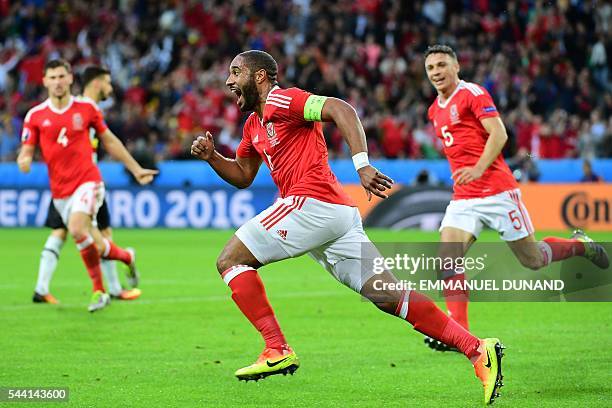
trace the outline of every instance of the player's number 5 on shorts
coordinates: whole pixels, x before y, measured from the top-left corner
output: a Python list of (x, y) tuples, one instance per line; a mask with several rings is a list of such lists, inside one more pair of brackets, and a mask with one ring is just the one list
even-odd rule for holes
[(64, 147), (66, 147), (68, 143), (67, 132), (67, 131), (66, 127), (62, 127), (60, 131), (56, 142)]
[(522, 229), (522, 225), (521, 218), (520, 220), (518, 213), (517, 215), (517, 210), (513, 210), (508, 213), (508, 214), (513, 226), (515, 230), (520, 230)]
[(454, 140), (452, 135), (451, 132), (448, 131), (448, 126), (446, 125), (441, 128), (441, 130), (444, 140), (444, 144), (448, 147), (449, 147), (453, 144)]

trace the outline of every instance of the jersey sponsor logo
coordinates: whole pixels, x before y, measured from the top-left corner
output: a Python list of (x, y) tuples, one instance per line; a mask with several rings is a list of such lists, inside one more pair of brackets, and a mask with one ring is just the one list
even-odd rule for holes
[(450, 108), (450, 118), (451, 124), (456, 124), (460, 122), (460, 119), (458, 109), (456, 104), (452, 104)]
[(483, 107), (482, 109), (485, 113), (496, 112), (497, 110), (495, 106), (486, 106), (488, 107)]
[(267, 124), (266, 122), (266, 129), (267, 135), (270, 145), (270, 147), (274, 147), (280, 143), (273, 124), (272, 122), (268, 122)]
[(286, 240), (287, 236), (287, 230), (277, 230), (277, 234), (284, 240)]
[(83, 119), (80, 113), (75, 113), (72, 118), (73, 125), (73, 129), (76, 131), (80, 131), (83, 130)]
[(51, 126), (51, 121), (49, 119), (45, 119), (42, 124), (42, 127), (47, 127)]
[(26, 142), (29, 138), (31, 135), (30, 129), (28, 128), (24, 128), (22, 132), (21, 139), (22, 142)]

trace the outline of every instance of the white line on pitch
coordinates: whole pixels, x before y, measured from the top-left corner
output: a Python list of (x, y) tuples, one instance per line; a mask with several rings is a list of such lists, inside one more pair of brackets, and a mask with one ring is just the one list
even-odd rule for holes
[[(195, 297), (178, 297), (150, 299), (139, 299), (132, 301), (117, 301), (114, 303), (119, 303), (133, 305), (151, 305), (169, 303), (189, 303), (206, 302), (229, 301), (231, 295), (219, 295)], [(47, 307), (57, 309), (82, 308), (87, 307), (85, 302), (81, 304), (67, 304), (61, 303), (58, 305), (44, 305), (32, 303), (0, 306), (0, 311), (10, 311), (34, 309)], [(320, 292), (304, 292), (282, 293), (272, 295), (275, 299), (279, 298), (314, 297), (339, 296), (346, 296), (349, 292), (337, 291), (322, 291)]]

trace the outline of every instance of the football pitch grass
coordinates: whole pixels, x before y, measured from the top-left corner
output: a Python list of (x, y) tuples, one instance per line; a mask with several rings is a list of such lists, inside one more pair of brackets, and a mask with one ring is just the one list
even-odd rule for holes
[[(86, 311), (91, 285), (72, 241), (65, 245), (50, 291), (63, 303), (58, 306), (31, 303), (40, 251), (49, 231), (44, 229), (0, 229), (1, 254), (0, 268), (0, 387), (69, 387), (69, 403), (49, 403), (44, 406), (106, 407), (253, 406), (361, 406), (470, 407), (482, 405), (482, 388), (466, 358), (456, 353), (437, 353), (423, 346), (423, 336), (398, 319), (384, 314), (339, 283), (307, 256), (270, 265), (261, 270), (269, 297), (288, 340), (301, 359), (301, 366), (294, 376), (274, 376), (258, 382), (238, 382), (233, 371), (254, 361), (264, 346), (259, 336), (230, 299), (230, 291), (215, 271), (215, 259), (232, 232), (203, 230), (115, 230), (115, 239), (122, 246), (136, 246), (143, 296), (134, 302), (113, 302), (109, 308), (93, 314)], [(508, 348), (504, 362), (504, 386), (494, 406), (519, 407), (569, 407), (610, 406), (612, 399), (612, 305), (608, 303), (474, 303), (469, 307), (473, 333), (482, 337), (499, 337)], [(437, 234), (413, 231), (393, 232), (378, 230), (368, 232), (374, 241), (437, 241)], [(612, 234), (592, 234), (595, 239), (612, 241)], [(486, 232), (482, 240), (497, 241), (495, 234)]]

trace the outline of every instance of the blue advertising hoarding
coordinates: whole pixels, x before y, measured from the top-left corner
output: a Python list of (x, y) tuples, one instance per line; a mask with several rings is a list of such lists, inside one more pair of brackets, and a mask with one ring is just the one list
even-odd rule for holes
[[(161, 227), (172, 228), (236, 228), (273, 203), (277, 193), (276, 187), (263, 187), (244, 190), (229, 188), (182, 189), (176, 188), (120, 188), (107, 191), (106, 199), (108, 203), (112, 227), (145, 228)], [(32, 188), (30, 189), (0, 189), (0, 227), (32, 227), (44, 225), (51, 196), (49, 190)]]

